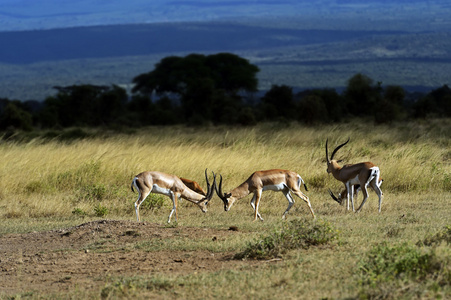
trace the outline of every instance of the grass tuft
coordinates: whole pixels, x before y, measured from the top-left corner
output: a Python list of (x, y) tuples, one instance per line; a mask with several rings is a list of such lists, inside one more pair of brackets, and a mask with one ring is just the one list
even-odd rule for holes
[(446, 245), (451, 245), (451, 225), (448, 225), (438, 232), (425, 238), (423, 241), (419, 241), (416, 245), (435, 246), (440, 245), (442, 242), (448, 244)]
[(253, 242), (249, 243), (244, 251), (235, 255), (235, 259), (269, 259), (279, 257), (286, 253), (287, 251), (295, 249), (307, 249), (313, 246), (325, 245), (337, 240), (339, 235), (337, 230), (327, 221), (323, 220), (318, 220), (308, 221), (301, 219), (296, 219), (287, 223), (283, 223), (281, 227), (276, 229), (268, 235), (262, 236)]
[(435, 299), (445, 289), (449, 289), (451, 282), (451, 260), (449, 253), (444, 256), (438, 255), (434, 249), (424, 249), (405, 243), (398, 245), (391, 245), (384, 243), (372, 248), (364, 259), (359, 262), (359, 280), (361, 287), (359, 294), (359, 299), (369, 299), (430, 298), (433, 294)]

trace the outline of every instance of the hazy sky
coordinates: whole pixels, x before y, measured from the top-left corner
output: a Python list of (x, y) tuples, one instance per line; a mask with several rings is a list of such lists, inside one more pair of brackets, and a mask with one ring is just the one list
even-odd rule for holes
[(349, 19), (370, 15), (377, 19), (386, 17), (395, 18), (405, 18), (415, 14), (420, 14), (424, 15), (449, 12), (450, 7), (446, 7), (448, 1), (442, 0), (419, 1), (415, 0), (389, 0), (349, 1), (327, 0), (226, 0), (131, 0), (127, 1), (117, 0), (0, 0), (0, 31), (40, 29), (81, 26), (134, 23), (143, 23), (214, 20), (227, 19), (246, 16), (248, 17), (307, 16), (317, 16), (328, 18), (332, 18), (342, 15)]

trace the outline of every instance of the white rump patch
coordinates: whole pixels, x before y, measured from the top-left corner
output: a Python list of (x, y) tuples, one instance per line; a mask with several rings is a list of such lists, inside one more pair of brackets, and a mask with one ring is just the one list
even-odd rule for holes
[(369, 169), (371, 169), (371, 173), (366, 184), (368, 185), (372, 180), (376, 178), (376, 184), (379, 185), (379, 175), (380, 171), (378, 167), (376, 166), (371, 168)]

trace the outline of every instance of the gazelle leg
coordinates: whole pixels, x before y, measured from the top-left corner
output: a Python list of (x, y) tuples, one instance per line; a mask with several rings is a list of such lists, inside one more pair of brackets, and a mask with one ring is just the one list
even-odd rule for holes
[(352, 198), (351, 199), (352, 195), (351, 187), (350, 183), (346, 183), (347, 197), (347, 208), (345, 208), (349, 211), (350, 208), (349, 205)]
[[(312, 207), (308, 197), (299, 190), (300, 191), (292, 191), (293, 193), (301, 199), (305, 201), (307, 204), (314, 219), (315, 218), (316, 218)], [(293, 202), (294, 204), (294, 199)], [(287, 210), (288, 212), (288, 209)]]
[[(254, 193), (253, 197), (250, 203), (255, 213), (256, 208), (255, 207), (256, 193)], [(257, 217), (261, 220), (263, 221), (263, 219), (259, 213), (258, 212), (257, 210)]]
[(376, 192), (378, 196), (379, 200), (379, 205), (378, 210), (379, 214), (381, 211), (381, 207), (383, 198), (383, 194), (379, 186), (377, 191), (379, 192)]
[(368, 198), (368, 193), (367, 184), (366, 184), (362, 187), (361, 185), (362, 192), (364, 196), (363, 200), (361, 204), (357, 210), (356, 213), (360, 212), (360, 211), (363, 207), (363, 206)]
[(358, 195), (360, 190), (361, 190), (360, 187), (356, 189), (355, 188), (354, 186), (354, 193), (355, 199), (358, 199)]
[(352, 211), (355, 212), (354, 199), (354, 185), (351, 185), (350, 188), (351, 194), (350, 192), (351, 197), (351, 201)]
[(137, 217), (137, 221), (140, 222), (139, 208), (140, 206), (144, 201), (150, 193), (150, 191), (149, 191), (142, 193), (140, 189), (136, 188), (138, 190), (138, 194), (139, 194), (138, 198), (134, 205), (135, 207), (135, 212)]
[(288, 206), (284, 213), (283, 214), (282, 219), (285, 219), (286, 217), (286, 215), (293, 205), (294, 205), (295, 201), (291, 195), (289, 189), (286, 189), (282, 191), (286, 198), (287, 198), (288, 202)]
[(170, 214), (168, 219), (168, 223), (170, 223), (171, 219), (172, 216), (175, 211), (175, 219), (177, 223), (177, 195), (175, 195), (172, 191), (170, 194), (170, 197), (173, 203), (173, 207)]
[(379, 206), (378, 210), (380, 214), (381, 211), (381, 207), (382, 203), (383, 194), (380, 188), (380, 185), (377, 184), (378, 180), (378, 178), (376, 178), (370, 183), (371, 185), (371, 186), (378, 196), (379, 200)]
[(257, 189), (254, 194), (255, 200), (254, 219), (254, 221), (257, 220), (257, 216), (262, 222), (263, 220), (263, 219), (259, 213), (258, 210), (261, 197), (262, 193), (262, 191), (261, 189)]

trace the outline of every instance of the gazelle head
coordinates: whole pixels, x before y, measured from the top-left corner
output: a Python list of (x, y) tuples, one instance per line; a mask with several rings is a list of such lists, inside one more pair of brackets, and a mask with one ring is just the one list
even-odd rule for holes
[[(208, 179), (207, 170), (206, 168), (205, 172), (205, 176), (207, 185), (207, 191), (205, 197), (198, 202), (197, 204), (204, 213), (206, 213), (208, 210), (207, 206), (213, 195), (214, 190), (210, 184)], [(214, 178), (213, 182), (213, 186), (216, 186), (216, 177), (214, 173), (213, 174), (213, 178)]]
[(220, 197), (224, 204), (224, 209), (225, 211), (229, 211), (236, 199), (237, 198), (233, 197), (231, 193), (226, 193), (225, 195), (222, 191), (222, 175), (220, 175), (219, 189), (216, 185), (217, 184), (214, 185), (216, 192), (216, 194)]
[(330, 158), (329, 160), (328, 151), (328, 138), (326, 141), (326, 145), (325, 147), (326, 151), (327, 169), (327, 173), (331, 173), (332, 171), (338, 167), (338, 163), (339, 161), (333, 159), (338, 150), (349, 142), (350, 138), (348, 138), (348, 139), (345, 143), (341, 144), (334, 149)]

